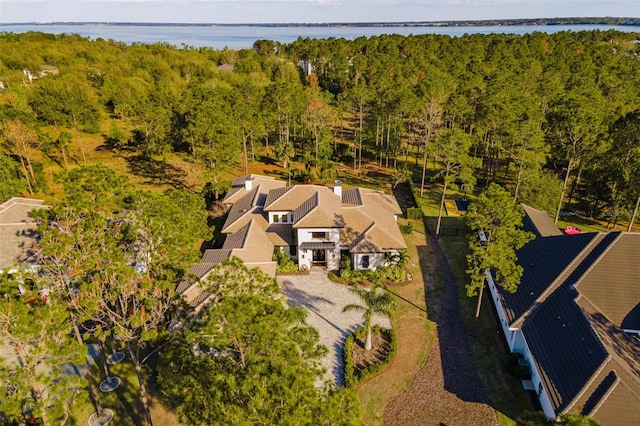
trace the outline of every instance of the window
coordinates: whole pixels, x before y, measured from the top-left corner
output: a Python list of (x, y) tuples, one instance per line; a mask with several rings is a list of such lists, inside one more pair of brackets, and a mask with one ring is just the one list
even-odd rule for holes
[(362, 256), (362, 268), (368, 269), (369, 267), (369, 255), (366, 255)]
[(275, 223), (279, 222), (279, 216), (278, 214), (274, 214), (273, 217), (273, 222)]
[(327, 239), (328, 237), (327, 232), (312, 232), (311, 234), (313, 239)]

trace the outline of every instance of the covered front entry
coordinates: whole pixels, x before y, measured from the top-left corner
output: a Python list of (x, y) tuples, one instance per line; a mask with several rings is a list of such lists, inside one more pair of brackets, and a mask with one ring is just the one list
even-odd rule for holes
[(324, 266), (326, 263), (326, 249), (313, 249), (312, 252), (312, 266)]

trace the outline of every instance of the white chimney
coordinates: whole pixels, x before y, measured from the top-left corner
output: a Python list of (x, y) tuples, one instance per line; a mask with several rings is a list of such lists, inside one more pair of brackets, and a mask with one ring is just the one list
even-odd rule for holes
[(247, 175), (245, 179), (245, 189), (248, 191), (252, 190), (252, 180), (250, 175)]
[(334, 193), (340, 197), (341, 199), (342, 197), (342, 189), (341, 182), (340, 180), (336, 180), (334, 184)]

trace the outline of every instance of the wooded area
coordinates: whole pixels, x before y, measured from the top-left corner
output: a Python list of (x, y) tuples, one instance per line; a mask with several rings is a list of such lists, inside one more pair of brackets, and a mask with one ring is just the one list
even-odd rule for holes
[[(275, 164), (285, 179), (322, 182), (344, 175), (365, 176), (372, 167), (385, 171), (393, 185), (411, 179), (421, 192), (437, 190), (441, 217), (448, 188), (490, 188), (501, 204), (527, 203), (558, 218), (567, 211), (633, 225), (640, 201), (640, 33), (590, 32), (473, 35), (454, 38), (443, 35), (398, 36), (390, 35), (354, 39), (300, 39), (287, 45), (265, 40), (256, 41), (253, 49), (236, 51), (161, 44), (128, 46), (113, 40), (89, 40), (76, 35), (0, 34), (0, 201), (23, 194), (50, 199), (53, 208), (43, 215), (41, 251), (48, 274), (17, 279), (4, 274), (0, 283), (0, 318), (28, 318), (37, 314), (43, 322), (16, 329), (9, 320), (0, 321), (3, 336), (11, 335), (14, 348), (31, 345), (20, 392), (47, 381), (57, 386), (50, 419), (66, 418), (80, 391), (77, 381), (60, 382), (35, 370), (39, 355), (46, 353), (50, 363), (80, 362), (83, 345), (52, 348), (51, 343), (88, 339), (103, 344), (117, 339), (133, 362), (139, 383), (139, 423), (150, 424), (146, 378), (148, 355), (163, 346), (171, 357), (160, 361), (158, 382), (163, 394), (182, 407), (176, 412), (184, 421), (217, 423), (223, 415), (271, 423), (298, 422), (313, 411), (325, 424), (359, 422), (359, 409), (351, 391), (314, 387), (321, 353), (314, 330), (299, 324), (301, 314), (273, 301), (275, 283), (264, 277), (251, 277), (264, 287), (257, 292), (248, 285), (232, 296), (220, 289), (219, 299), (188, 333), (169, 338), (170, 321), (186, 313), (173, 292), (197, 254), (197, 243), (211, 238), (201, 194), (212, 202), (228, 189), (231, 179), (258, 163)], [(133, 183), (106, 166), (94, 166), (96, 151), (104, 158), (127, 157), (131, 177), (163, 177)], [(261, 394), (264, 405), (245, 406), (253, 390), (284, 385), (298, 377), (296, 395)], [(520, 247), (528, 238), (520, 234), (516, 240), (490, 246), (498, 258)], [(486, 212), (500, 213), (500, 207), (480, 198), (476, 226), (483, 229)], [(211, 387), (232, 383), (231, 395), (205, 393), (196, 379)], [(267, 337), (258, 325), (265, 315), (283, 326)], [(17, 416), (25, 411), (17, 395), (3, 414)], [(176, 161), (191, 168), (195, 177), (187, 183), (177, 172)], [(480, 282), (486, 265), (502, 266), (490, 257), (478, 263), (476, 281)], [(203, 351), (232, 350), (206, 360), (193, 350), (196, 345)], [(42, 415), (45, 403), (38, 393), (31, 411)], [(29, 296), (34, 300), (19, 311), (12, 301)], [(51, 303), (44, 303), (38, 291), (44, 286), (51, 290)], [(271, 366), (272, 351), (289, 362)], [(50, 334), (54, 339), (46, 345), (32, 336)], [(236, 264), (232, 282), (248, 272)], [(267, 350), (264, 342), (277, 336), (278, 345)], [(519, 278), (518, 271), (504, 269), (503, 276)], [(262, 370), (279, 371), (264, 382)], [(295, 327), (297, 340), (286, 334), (285, 327)], [(200, 415), (203, 406), (216, 406), (214, 411)], [(92, 394), (95, 410), (101, 411), (100, 401)], [(94, 328), (78, 330), (90, 321)], [(483, 288), (471, 285), (470, 294)]]
[[(213, 50), (206, 48), (174, 47), (164, 44), (127, 46), (111, 40), (92, 41), (74, 35), (2, 34), (0, 77), (4, 85), (0, 115), (2, 119), (2, 172), (7, 178), (0, 193), (47, 192), (47, 180), (41, 171), (49, 158), (64, 168), (86, 163), (83, 140), (91, 133), (102, 135), (109, 149), (133, 150), (141, 156), (163, 158), (173, 152), (201, 167), (200, 182), (217, 194), (225, 190), (231, 176), (256, 161), (273, 159), (288, 169), (295, 162), (292, 175), (303, 180), (328, 176), (338, 165), (359, 171), (367, 161), (385, 168), (411, 172), (416, 183), (439, 182), (441, 175), (465, 165), (466, 159), (443, 159), (443, 143), (457, 130), (470, 137), (468, 156), (478, 161), (464, 177), (446, 178), (452, 183), (478, 180), (483, 187), (493, 180), (506, 186), (517, 199), (557, 216), (562, 208), (577, 210), (588, 216), (607, 214), (615, 220), (629, 219), (640, 193), (639, 106), (638, 33), (588, 32), (535, 33), (522, 36), (503, 34), (452, 37), (440, 35), (401, 36), (387, 35), (353, 40), (335, 39), (299, 39), (288, 46), (266, 40), (255, 41), (254, 50)], [(312, 71), (307, 76), (298, 65), (301, 61)], [(45, 160), (34, 160), (36, 150), (45, 153)], [(463, 143), (460, 133), (453, 139)]]

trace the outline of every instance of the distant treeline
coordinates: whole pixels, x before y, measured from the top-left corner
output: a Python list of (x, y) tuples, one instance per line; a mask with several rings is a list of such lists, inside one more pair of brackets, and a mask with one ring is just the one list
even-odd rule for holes
[(419, 21), (391, 22), (339, 22), (317, 23), (182, 23), (170, 22), (160, 23), (138, 22), (97, 22), (93, 21), (83, 22), (63, 22), (65, 21), (47, 23), (25, 22), (15, 24), (36, 25), (98, 25), (121, 26), (168, 26), (191, 27), (206, 27), (210, 26), (225, 27), (235, 27), (239, 26), (254, 27), (370, 27), (453, 27), (480, 26), (533, 26), (556, 25), (585, 25), (640, 26), (640, 18), (624, 17), (571, 17), (567, 18), (538, 18), (516, 19), (476, 20)]

